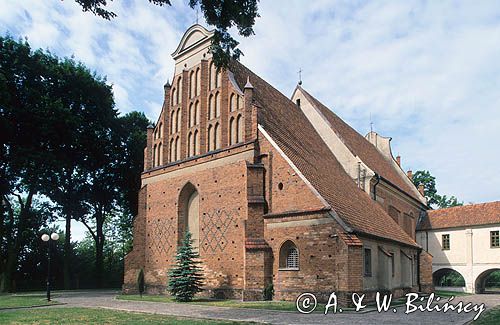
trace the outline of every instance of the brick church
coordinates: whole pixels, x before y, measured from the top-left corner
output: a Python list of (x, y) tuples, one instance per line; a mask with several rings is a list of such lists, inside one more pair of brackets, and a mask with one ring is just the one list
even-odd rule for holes
[(422, 192), (413, 185), (408, 174), (402, 170), (399, 157), (393, 158), (389, 139), (372, 132), (363, 137), (299, 85), (289, 99), (239, 62), (232, 62), (227, 70), (217, 70), (212, 63), (209, 48), (213, 33), (196, 24), (186, 31), (174, 53), (175, 71), (172, 83), (164, 85), (164, 103), (156, 125), (148, 129), (142, 185), (139, 194), (139, 212), (134, 221), (133, 249), (125, 258), (124, 292), (134, 292), (139, 271), (144, 270), (147, 293), (166, 293), (167, 273), (173, 263), (177, 248), (186, 230), (191, 232), (200, 255), (205, 275), (205, 294), (216, 297), (259, 301), (266, 286), (273, 283), (276, 300), (292, 300), (304, 292), (314, 292), (322, 300), (336, 290), (340, 301), (348, 299), (352, 292), (365, 292), (369, 298), (377, 291), (391, 291), (397, 295), (410, 291), (427, 291), (432, 288), (431, 258), (415, 241), (415, 227), (420, 216), (425, 214), (427, 204)]

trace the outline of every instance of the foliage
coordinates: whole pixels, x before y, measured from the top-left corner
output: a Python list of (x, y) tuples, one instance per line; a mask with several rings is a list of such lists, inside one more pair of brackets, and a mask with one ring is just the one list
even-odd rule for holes
[[(242, 53), (237, 47), (239, 43), (230, 35), (229, 30), (234, 26), (238, 31), (239, 35), (246, 37), (253, 35), (254, 33), (253, 27), (255, 23), (255, 19), (259, 17), (258, 10), (257, 0), (189, 0), (189, 6), (194, 9), (199, 6), (204, 15), (206, 22), (210, 25), (215, 26), (215, 31), (211, 46), (215, 65), (220, 68), (227, 67), (231, 59), (239, 59)], [(118, 16), (113, 12), (107, 9), (107, 0), (74, 0), (82, 6), (83, 11), (89, 11), (105, 19), (109, 20)], [(171, 0), (150, 0), (148, 1), (158, 6), (171, 5)]]
[(169, 279), (168, 288), (175, 300), (184, 302), (191, 301), (195, 294), (202, 291), (203, 277), (201, 268), (198, 266), (200, 263), (198, 254), (194, 249), (192, 245), (191, 233), (187, 231), (181, 246), (179, 246), (176, 257), (176, 264), (170, 270), (168, 274)]
[(272, 283), (270, 283), (264, 288), (263, 293), (263, 299), (266, 301), (272, 301), (274, 296), (274, 288)]
[[(17, 41), (9, 37), (0, 37), (0, 147), (0, 260), (0, 291), (13, 290), (13, 273), (29, 270), (22, 268), (22, 264), (41, 260), (38, 255), (37, 231), (59, 216), (66, 220), (65, 236), (60, 239), (64, 243), (63, 268), (64, 287), (78, 286), (78, 279), (72, 276), (75, 272), (75, 255), (71, 241), (71, 219), (78, 220), (86, 225), (95, 243), (94, 249), (95, 277), (97, 286), (103, 285), (106, 243), (105, 224), (111, 218), (117, 223), (114, 231), (120, 233), (122, 249), (130, 249), (132, 218), (137, 210), (137, 191), (139, 187), (143, 161), (143, 149), (146, 143), (146, 126), (150, 121), (141, 113), (133, 112), (120, 117), (115, 109), (111, 85), (80, 63), (71, 58), (60, 59), (47, 51), (39, 50), (33, 51), (26, 40)], [(38, 275), (29, 275), (28, 278), (38, 279)]]
[(413, 178), (412, 180), (415, 186), (424, 185), (424, 190), (425, 196), (427, 200), (428, 205), (434, 208), (446, 208), (455, 206), (459, 206), (463, 205), (463, 202), (459, 202), (455, 196), (448, 197), (445, 195), (438, 195), (436, 187), (436, 178), (431, 175), (429, 171), (421, 170), (423, 171), (418, 171), (413, 174)]

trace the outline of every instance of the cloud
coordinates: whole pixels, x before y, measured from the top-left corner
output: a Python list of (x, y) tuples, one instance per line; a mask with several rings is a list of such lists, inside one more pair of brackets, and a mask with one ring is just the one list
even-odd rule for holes
[[(296, 0), (286, 2), (286, 11), (280, 1), (263, 1), (259, 3), (260, 15), (255, 26), (256, 35), (249, 38), (238, 37), (244, 54), (241, 61), (284, 93), (290, 95), (298, 80), (297, 70), (303, 69), (304, 87), (363, 134), (368, 132), (371, 114), (376, 132), (393, 138), (394, 153), (402, 155), (405, 168), (430, 170), (437, 178), (438, 190), (445, 194), (457, 195), (461, 200), (478, 202), (499, 199), (500, 177), (496, 171), (496, 162), (500, 161), (500, 151), (495, 146), (500, 120), (500, 37), (500, 7), (496, 1), (469, 2), (449, 1), (341, 1), (321, 0), (309, 2)], [(195, 13), (184, 3), (175, 1), (173, 7), (157, 7), (144, 0), (110, 2), (118, 17), (109, 22), (83, 11), (73, 0), (5, 1), (0, 12), (0, 30), (16, 37), (27, 36), (34, 47), (48, 48), (60, 56), (73, 55), (113, 83), (117, 108), (122, 112), (142, 109), (154, 122), (158, 117), (163, 97), (163, 83), (172, 76), (174, 67), (171, 55), (183, 33), (195, 20)]]

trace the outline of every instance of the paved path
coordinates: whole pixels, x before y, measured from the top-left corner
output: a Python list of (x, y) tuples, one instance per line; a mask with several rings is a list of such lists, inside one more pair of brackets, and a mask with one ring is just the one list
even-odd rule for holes
[[(408, 315), (404, 314), (405, 307), (398, 307), (396, 314), (392, 311), (384, 313), (371, 312), (365, 313), (349, 313), (324, 315), (320, 313), (302, 314), (295, 312), (289, 312), (208, 306), (185, 304), (128, 301), (114, 299), (118, 292), (108, 291), (91, 291), (78, 293), (68, 292), (61, 293), (57, 300), (70, 306), (79, 307), (97, 307), (128, 311), (170, 315), (187, 317), (256, 322), (276, 324), (396, 324), (463, 324), (469, 322), (476, 313), (460, 314), (450, 311), (445, 314), (441, 312), (416, 312)], [(500, 295), (472, 295), (468, 296), (455, 298), (455, 303), (462, 299), (464, 302), (485, 303), (487, 308), (500, 305)]]

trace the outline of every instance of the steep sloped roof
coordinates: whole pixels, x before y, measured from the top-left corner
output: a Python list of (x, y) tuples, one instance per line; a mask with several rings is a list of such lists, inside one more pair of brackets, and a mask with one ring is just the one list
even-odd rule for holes
[(254, 88), (254, 99), (260, 110), (261, 118), (260, 122), (265, 130), (307, 179), (342, 219), (354, 232), (384, 238), (413, 246), (418, 246), (414, 240), (404, 232), (398, 224), (376, 203), (364, 192), (355, 185), (304, 114), (292, 101), (244, 66), (238, 62), (232, 62), (230, 68), (238, 84), (242, 87), (245, 83), (248, 76)]
[(468, 205), (427, 211), (427, 215), (419, 225), (417, 230), (427, 230), (471, 226), (477, 225), (500, 224), (500, 201), (496, 201), (494, 202)]
[(327, 120), (336, 134), (342, 139), (345, 144), (353, 154), (359, 156), (362, 161), (371, 169), (397, 187), (408, 195), (420, 202), (421, 201), (417, 194), (415, 187), (403, 179), (404, 175), (402, 175), (394, 168), (398, 168), (390, 161), (371, 143), (345, 122), (328, 108), (302, 88), (300, 89), (309, 100), (321, 113)]

